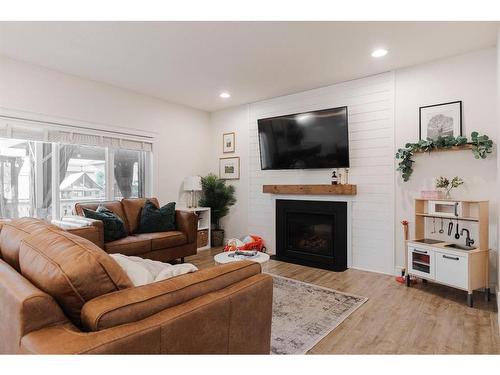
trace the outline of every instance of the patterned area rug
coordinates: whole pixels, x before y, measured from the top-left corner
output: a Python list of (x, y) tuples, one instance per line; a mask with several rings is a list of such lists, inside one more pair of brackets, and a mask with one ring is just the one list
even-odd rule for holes
[(272, 275), (274, 286), (271, 349), (271, 354), (304, 354), (335, 328), (367, 300), (367, 298), (343, 293), (330, 289), (275, 275)]

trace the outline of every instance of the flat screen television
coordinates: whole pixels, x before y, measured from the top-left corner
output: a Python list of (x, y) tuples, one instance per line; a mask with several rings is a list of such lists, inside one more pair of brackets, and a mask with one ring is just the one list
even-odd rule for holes
[(258, 120), (258, 128), (261, 166), (261, 170), (289, 169), (348, 168), (349, 163), (348, 123), (347, 106), (322, 110), (261, 119)]

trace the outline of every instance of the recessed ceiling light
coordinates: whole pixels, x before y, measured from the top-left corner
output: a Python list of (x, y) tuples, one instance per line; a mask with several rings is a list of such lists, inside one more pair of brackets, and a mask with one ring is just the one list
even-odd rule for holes
[(227, 92), (223, 92), (218, 95), (222, 98), (226, 99), (231, 97), (231, 95)]
[(375, 49), (371, 54), (372, 57), (376, 57), (376, 58), (385, 56), (389, 52), (385, 49)]

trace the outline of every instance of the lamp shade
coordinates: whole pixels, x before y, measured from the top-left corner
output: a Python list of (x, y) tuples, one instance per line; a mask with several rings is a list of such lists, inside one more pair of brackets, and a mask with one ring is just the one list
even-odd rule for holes
[(184, 179), (184, 190), (187, 191), (201, 191), (202, 189), (201, 181), (201, 177), (199, 176), (189, 176)]

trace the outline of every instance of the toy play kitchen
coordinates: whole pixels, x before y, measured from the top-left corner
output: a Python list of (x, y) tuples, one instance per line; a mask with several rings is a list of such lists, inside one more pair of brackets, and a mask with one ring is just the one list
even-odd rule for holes
[(415, 200), (415, 230), (414, 237), (406, 242), (406, 286), (411, 286), (411, 279), (416, 277), (467, 291), (467, 305), (473, 307), (473, 291), (484, 287), (486, 298), (489, 302), (490, 296), (488, 273), (489, 267), (488, 263), (489, 251), (488, 237), (489, 221), (489, 201), (440, 200), (420, 198)]

